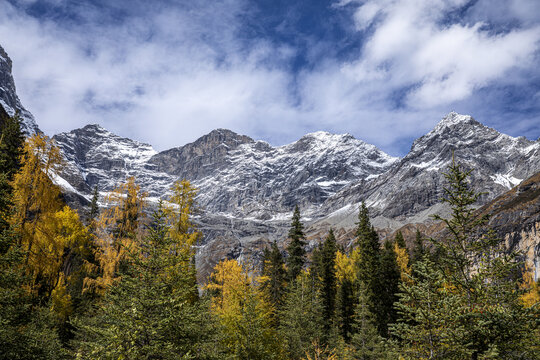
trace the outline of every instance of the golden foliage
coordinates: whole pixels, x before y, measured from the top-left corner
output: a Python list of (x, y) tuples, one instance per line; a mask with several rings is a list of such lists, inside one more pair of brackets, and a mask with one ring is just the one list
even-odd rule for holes
[[(99, 276), (92, 278), (88, 277), (84, 279), (84, 291), (92, 291), (102, 295), (119, 278), (117, 274), (118, 266), (125, 258), (128, 251), (135, 249), (142, 236), (142, 229), (143, 211), (146, 204), (145, 199), (147, 194), (141, 191), (134, 178), (130, 177), (125, 184), (120, 185), (105, 198), (106, 206), (95, 226), (95, 242), (97, 246), (95, 257), (99, 265)], [(95, 272), (96, 269), (89, 269)]]
[(191, 221), (191, 217), (195, 210), (195, 197), (197, 193), (197, 189), (190, 184), (186, 179), (173, 183), (172, 190), (173, 194), (169, 200), (172, 205), (166, 209), (171, 226), (170, 234), (177, 247), (175, 250), (192, 257), (194, 254), (193, 246), (201, 236), (201, 233), (197, 231), (195, 226)]
[(402, 282), (411, 284), (412, 282), (411, 273), (411, 269), (409, 265), (409, 256), (408, 252), (406, 248), (402, 248), (396, 243), (394, 243), (394, 251), (396, 255), (396, 261), (398, 265), (400, 272), (401, 280)]
[(15, 210), (10, 222), (21, 230), (21, 243), (28, 252), (27, 256), (31, 256), (34, 251), (34, 240), (36, 232), (41, 225), (47, 222), (47, 218), (62, 208), (62, 203), (60, 199), (60, 189), (50, 180), (62, 166), (62, 160), (59, 150), (50, 139), (43, 135), (36, 135), (26, 140), (24, 154), (21, 160), (22, 166), (20, 170), (14, 177), (13, 182)]
[[(357, 273), (354, 261), (351, 257), (349, 257), (345, 254), (339, 251), (336, 254), (336, 261), (335, 263), (336, 275), (338, 282), (342, 283), (344, 280), (348, 280), (355, 283), (357, 277)], [(358, 253), (358, 251), (355, 252)]]
[(533, 273), (527, 268), (523, 275), (522, 289), (527, 292), (521, 296), (521, 301), (525, 307), (531, 307), (537, 304), (540, 304), (540, 287), (538, 281), (534, 281)]

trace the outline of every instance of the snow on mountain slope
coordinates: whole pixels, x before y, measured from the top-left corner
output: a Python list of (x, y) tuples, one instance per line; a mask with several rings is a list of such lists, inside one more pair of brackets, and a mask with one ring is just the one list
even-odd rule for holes
[(328, 214), (343, 207), (365, 201), (374, 217), (379, 217), (379, 225), (390, 224), (392, 220), (397, 220), (397, 224), (413, 220), (420, 221), (426, 220), (431, 213), (443, 211), (439, 204), (446, 181), (443, 173), (451, 163), (453, 154), (456, 161), (471, 170), (471, 182), (477, 191), (486, 193), (479, 201), (485, 203), (540, 170), (540, 142), (528, 140), (522, 137), (515, 138), (498, 132), (481, 124), (468, 115), (462, 115), (451, 112), (439, 122), (434, 129), (414, 142), (409, 153), (381, 176), (369, 181), (360, 181), (346, 187), (325, 202), (323, 212)]
[(135, 177), (138, 184), (151, 196), (159, 196), (166, 193), (176, 178), (156, 170), (155, 166), (149, 165), (148, 162), (157, 152), (149, 145), (115, 135), (98, 125), (88, 125), (83, 128), (66, 133), (57, 134), (53, 138), (62, 151), (66, 160), (67, 165), (61, 175), (66, 180), (82, 195), (88, 197), (96, 185), (100, 191), (110, 191), (127, 181), (127, 177)]
[(56, 135), (54, 139), (65, 154), (68, 166), (62, 175), (71, 185), (83, 194), (88, 195), (96, 184), (101, 191), (109, 191), (123, 182), (130, 176), (134, 176), (144, 191), (155, 197), (166, 196), (169, 188), (175, 180), (186, 178), (199, 188), (200, 194), (197, 200), (206, 212), (232, 215), (242, 218), (270, 219), (284, 213), (288, 214), (297, 202), (313, 212), (326, 199), (344, 186), (357, 179), (381, 174), (397, 160), (374, 147), (349, 135), (337, 135), (321, 132), (306, 135), (295, 143), (275, 148), (262, 141), (256, 141), (228, 130), (218, 129), (183, 147), (168, 150), (158, 154), (148, 145), (119, 137), (96, 125), (89, 125), (84, 128)]

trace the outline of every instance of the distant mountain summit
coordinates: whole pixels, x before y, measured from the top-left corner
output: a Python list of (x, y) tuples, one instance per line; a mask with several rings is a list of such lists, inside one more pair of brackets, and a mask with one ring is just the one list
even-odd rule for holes
[(15, 83), (12, 74), (12, 61), (4, 50), (0, 45), (0, 105), (9, 116), (14, 116), (17, 112), (21, 117), (22, 130), (28, 135), (32, 135), (40, 132), (32, 114), (24, 108), (19, 99), (16, 92)]
[(445, 212), (440, 203), (446, 181), (444, 177), (444, 172), (454, 157), (456, 161), (471, 171), (471, 182), (477, 191), (486, 193), (481, 199), (482, 204), (516, 185), (526, 178), (540, 170), (540, 142), (528, 140), (522, 137), (515, 138), (501, 133), (478, 122), (468, 115), (460, 115), (452, 111), (440, 121), (432, 131), (414, 141), (409, 153), (378, 178), (369, 181), (359, 180), (347, 186), (330, 198), (325, 204), (324, 212), (329, 213), (365, 201), (371, 211), (371, 215), (378, 218), (374, 223), (381, 227), (393, 227), (400, 226), (407, 222), (421, 222), (429, 220), (431, 214)]

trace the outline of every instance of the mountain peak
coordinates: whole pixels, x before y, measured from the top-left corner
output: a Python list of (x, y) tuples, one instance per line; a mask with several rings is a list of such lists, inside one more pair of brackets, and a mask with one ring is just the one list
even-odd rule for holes
[(444, 117), (441, 120), (437, 125), (435, 129), (440, 129), (444, 127), (449, 127), (454, 126), (460, 124), (469, 123), (472, 121), (477, 122), (469, 115), (459, 114), (459, 113), (452, 111)]
[(17, 95), (15, 84), (12, 74), (12, 62), (5, 50), (0, 45), (0, 107), (2, 107), (9, 116), (13, 116), (18, 113), (20, 115), (21, 119), (22, 130), (28, 135), (33, 135), (41, 132), (36, 123), (32, 114), (23, 107)]

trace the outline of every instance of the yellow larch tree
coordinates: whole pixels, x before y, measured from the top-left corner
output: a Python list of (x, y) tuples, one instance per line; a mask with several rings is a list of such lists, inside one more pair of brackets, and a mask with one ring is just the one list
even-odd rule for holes
[(147, 194), (141, 190), (139, 185), (137, 185), (134, 178), (130, 177), (126, 182), (111, 192), (105, 199), (105, 208), (101, 213), (100, 217), (95, 226), (96, 261), (99, 265), (99, 269), (90, 269), (100, 274), (96, 277), (87, 277), (84, 281), (84, 291), (91, 291), (102, 295), (119, 277), (117, 273), (121, 263), (128, 251), (134, 250), (142, 238), (143, 232), (144, 212)]
[(283, 359), (284, 351), (277, 332), (272, 326), (272, 320), (273, 310), (263, 291), (254, 285), (254, 280), (242, 267), (236, 260), (225, 260), (217, 265), (206, 288), (212, 295), (212, 310), (220, 320), (224, 335), (224, 345), (232, 358), (243, 359)]

